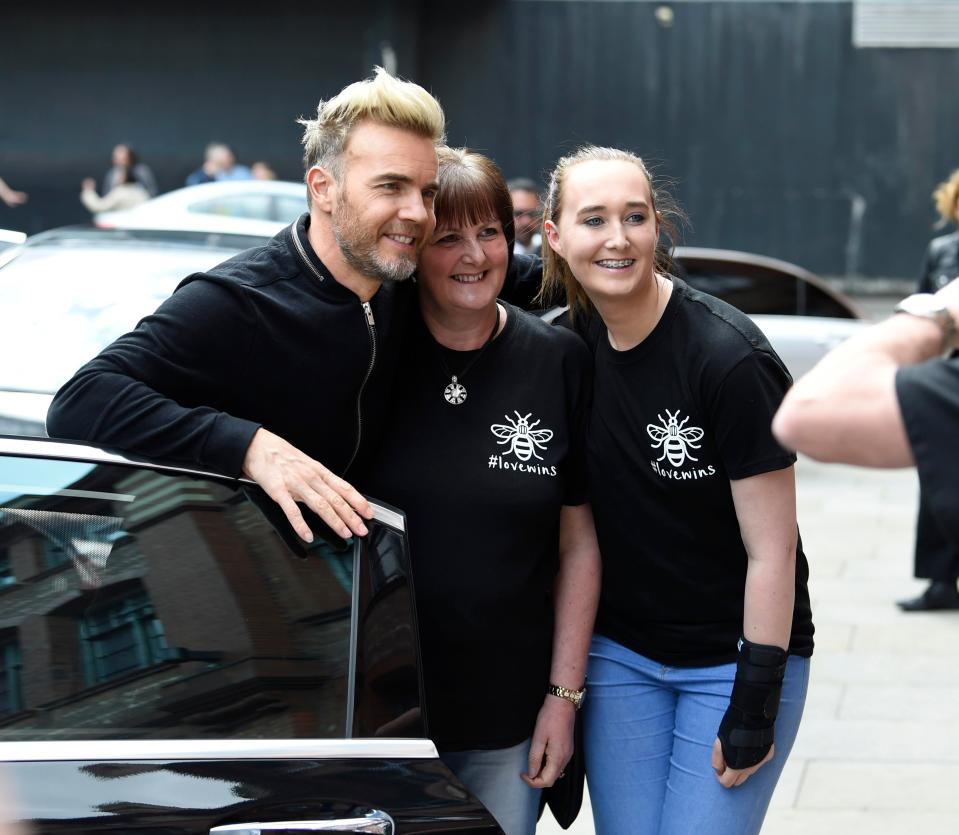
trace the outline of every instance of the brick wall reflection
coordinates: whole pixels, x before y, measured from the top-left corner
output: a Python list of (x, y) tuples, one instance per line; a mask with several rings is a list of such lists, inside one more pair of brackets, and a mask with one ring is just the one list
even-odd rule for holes
[[(0, 546), (8, 556), (16, 583), (0, 588), (0, 640), (16, 640), (20, 650), (18, 710), (0, 716), (0, 740), (41, 739), (256, 737), (334, 737), (344, 735), (349, 651), (351, 560), (322, 548), (302, 559), (294, 555), (244, 495), (221, 483), (105, 465), (66, 486), (72, 495), (21, 495), (0, 507)], [(88, 623), (88, 629), (101, 629), (104, 639), (84, 639), (80, 624), (117, 601), (145, 595), (159, 624), (140, 622), (143, 646), (128, 647), (124, 624)], [(90, 538), (57, 529), (58, 513), (123, 518), (122, 531), (109, 533), (109, 558), (93, 572), (89, 566)], [(94, 650), (102, 654), (100, 680), (89, 659)], [(66, 553), (66, 562), (50, 566), (52, 552)], [(25, 521), (14, 509), (41, 511)], [(125, 670), (109, 674), (118, 659), (124, 659)]]

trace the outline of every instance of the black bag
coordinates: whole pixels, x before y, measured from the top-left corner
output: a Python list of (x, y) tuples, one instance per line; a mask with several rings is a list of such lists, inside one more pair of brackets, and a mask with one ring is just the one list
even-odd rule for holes
[(574, 727), (574, 753), (564, 769), (566, 775), (556, 780), (554, 785), (542, 791), (540, 801), (540, 817), (544, 808), (548, 805), (555, 820), (564, 830), (568, 829), (576, 819), (582, 806), (586, 769), (585, 753), (583, 744), (582, 717), (581, 711), (577, 711)]

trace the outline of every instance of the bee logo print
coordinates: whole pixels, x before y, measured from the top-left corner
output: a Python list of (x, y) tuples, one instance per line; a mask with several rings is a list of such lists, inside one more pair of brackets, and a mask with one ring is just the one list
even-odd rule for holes
[(490, 428), (492, 433), (499, 439), (497, 443), (501, 445), (509, 445), (509, 449), (504, 454), (514, 454), (519, 461), (528, 462), (533, 458), (543, 460), (536, 450), (546, 451), (546, 444), (554, 437), (552, 430), (535, 428), (540, 424), (541, 420), (530, 421), (532, 413), (522, 416), (518, 411), (514, 410), (515, 420), (508, 415), (504, 415), (507, 424), (493, 424)]
[(701, 428), (692, 426), (686, 427), (689, 417), (684, 418), (679, 422), (680, 409), (674, 413), (666, 410), (667, 419), (664, 420), (661, 414), (657, 414), (660, 426), (651, 423), (647, 425), (647, 432), (653, 441), (651, 445), (653, 449), (662, 449), (662, 454), (657, 461), (668, 460), (671, 465), (676, 468), (681, 467), (687, 458), (691, 461), (699, 461), (691, 454), (690, 450), (698, 450), (700, 446), (699, 441), (703, 438), (704, 432)]

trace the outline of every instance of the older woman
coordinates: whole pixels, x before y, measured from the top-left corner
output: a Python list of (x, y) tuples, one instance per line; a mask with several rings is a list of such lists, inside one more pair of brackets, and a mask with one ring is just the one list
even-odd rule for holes
[(540, 790), (557, 780), (571, 754), (573, 719), (583, 695), (586, 660), (599, 589), (599, 558), (585, 486), (584, 447), (591, 362), (587, 348), (574, 333), (549, 326), (497, 298), (506, 276), (513, 245), (512, 206), (506, 185), (497, 167), (484, 156), (465, 150), (441, 149), (436, 230), (421, 256), (417, 275), (420, 315), (401, 366), (392, 421), (368, 490), (407, 511), (418, 616), (420, 620), (429, 730), (445, 762), (488, 807), (508, 835), (527, 835), (534, 831)]
[(806, 585), (807, 565), (797, 538), (793, 461), (771, 436), (770, 421), (790, 382), (787, 371), (755, 324), (737, 310), (667, 274), (657, 249), (662, 220), (650, 177), (640, 158), (621, 150), (587, 147), (559, 162), (552, 176), (545, 214), (547, 244), (544, 294), (564, 286), (575, 311), (594, 310), (595, 387), (588, 442), (591, 497), (603, 561), (602, 595), (589, 662), (590, 693), (584, 723), (588, 780), (597, 831), (644, 833), (708, 832), (742, 835), (759, 831), (767, 804), (796, 734), (805, 698), (813, 633)]

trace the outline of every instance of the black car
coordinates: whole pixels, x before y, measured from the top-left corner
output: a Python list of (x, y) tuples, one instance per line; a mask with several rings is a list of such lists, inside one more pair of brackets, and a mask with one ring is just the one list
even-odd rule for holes
[(0, 435), (0, 781), (11, 800), (3, 811), (30, 833), (149, 833), (153, 835), (325, 831), (396, 833), (499, 833), (492, 817), (441, 763), (427, 732), (404, 514), (376, 502), (369, 536), (342, 542), (332, 534), (308, 547), (295, 536), (276, 506), (253, 484), (194, 471), (143, 463), (78, 444)]

